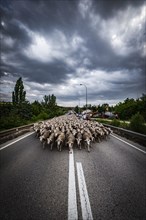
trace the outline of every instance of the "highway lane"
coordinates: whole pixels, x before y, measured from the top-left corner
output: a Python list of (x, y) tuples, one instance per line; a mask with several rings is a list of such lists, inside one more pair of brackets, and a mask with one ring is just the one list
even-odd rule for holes
[(21, 220), (25, 219), (59, 219), (67, 219), (67, 200), (68, 172), (68, 153), (67, 151), (61, 154), (54, 150), (52, 153), (48, 150), (42, 151), (39, 140), (32, 135), (1, 151), (1, 166), (0, 170), (1, 180), (0, 185), (1, 190), (0, 194), (1, 202), (1, 206), (0, 219), (17, 219)]
[(75, 156), (75, 160), (81, 162), (83, 166), (86, 181), (92, 209), (94, 219), (118, 219), (122, 220), (137, 219), (145, 219), (146, 214), (145, 210), (146, 198), (146, 187), (145, 183), (146, 171), (145, 155), (142, 153), (127, 146), (123, 143), (117, 140), (112, 137), (109, 141), (104, 141), (96, 145), (92, 150), (91, 154), (86, 154), (86, 151), (78, 152)]
[[(48, 149), (42, 150), (39, 140), (33, 134), (0, 151), (0, 209), (0, 219), (25, 219), (61, 220), (68, 219), (68, 196), (69, 162), (69, 156), (68, 151), (65, 147), (61, 153), (54, 148), (52, 152)], [(145, 219), (146, 213), (145, 209), (146, 199), (145, 177), (146, 173), (146, 165), (145, 154), (112, 137), (107, 141), (103, 141), (94, 145), (90, 153), (83, 149), (81, 151), (75, 148), (74, 153), (75, 176), (77, 200), (78, 219), (82, 219), (82, 211), (79, 190), (79, 180), (77, 174), (77, 162), (81, 163), (83, 170), (87, 188), (93, 219), (113, 219), (128, 220), (130, 219), (141, 220)]]

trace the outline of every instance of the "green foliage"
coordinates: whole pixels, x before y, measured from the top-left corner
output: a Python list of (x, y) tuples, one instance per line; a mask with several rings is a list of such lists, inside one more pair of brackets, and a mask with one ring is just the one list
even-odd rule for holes
[(43, 97), (44, 101), (42, 101), (42, 105), (46, 108), (52, 109), (53, 108), (56, 106), (56, 97), (53, 93), (52, 95), (47, 95), (49, 96), (46, 95)]
[(118, 103), (114, 108), (114, 110), (117, 114), (118, 113), (120, 119), (123, 120), (128, 120), (134, 115), (138, 112), (144, 117), (144, 118), (146, 122), (146, 95), (144, 94), (143, 93), (142, 97), (136, 100), (132, 99), (128, 99), (128, 98), (122, 103), (123, 102)]
[(101, 122), (99, 123), (111, 124), (111, 120), (99, 118), (96, 118), (96, 121)]
[(0, 117), (4, 117), (8, 116), (13, 109), (13, 105), (10, 103), (1, 102), (0, 105)]
[(98, 105), (98, 112), (101, 113), (109, 110), (109, 104), (105, 103), (101, 105)]
[(122, 121), (115, 119), (109, 119), (111, 120), (107, 119), (97, 118), (96, 120), (101, 123), (103, 123), (115, 126), (116, 127), (120, 127), (125, 129), (129, 129), (129, 123), (124, 122), (126, 121)]
[(0, 123), (0, 130), (7, 129), (27, 124), (32, 122), (49, 119), (50, 118), (64, 114), (64, 109), (58, 107), (56, 103), (56, 97), (54, 94), (46, 96), (45, 94), (44, 99), (45, 100), (40, 103), (36, 101), (30, 104), (25, 98), (26, 94), (26, 90), (25, 92), (24, 89), (22, 78), (20, 77), (16, 82), (14, 89), (12, 93), (12, 103), (0, 103), (0, 116), (1, 114)]
[(119, 127), (120, 125), (120, 121), (116, 119), (113, 119), (110, 124), (114, 126)]
[(136, 107), (136, 103), (134, 99), (127, 99), (123, 102), (125, 103), (120, 103), (115, 107), (115, 111), (119, 113), (118, 114), (120, 118), (120, 119), (125, 120), (129, 120), (127, 119), (131, 118), (132, 115), (137, 111)]
[(26, 121), (22, 119), (19, 115), (11, 114), (9, 116), (5, 117), (1, 117), (0, 120), (0, 130), (3, 130), (12, 128), (24, 125), (25, 123), (26, 125)]
[(46, 112), (42, 112), (35, 118), (38, 120), (47, 120), (49, 117), (47, 113)]
[(145, 123), (144, 118), (140, 113), (136, 113), (138, 114), (133, 115), (130, 122), (130, 126), (131, 130), (134, 130), (132, 131), (143, 133), (145, 129), (144, 121)]
[(137, 102), (138, 108), (137, 109), (140, 114), (144, 117), (144, 118), (146, 122), (146, 94), (143, 94), (142, 97), (141, 96), (139, 100), (138, 98)]
[(25, 102), (26, 91), (24, 91), (24, 88), (22, 78), (20, 77), (17, 81), (15, 85), (14, 91), (12, 93), (12, 103), (15, 104), (19, 104)]
[(120, 122), (120, 127), (125, 129), (129, 129), (129, 123), (127, 123), (124, 121), (122, 122)]
[(79, 113), (79, 106), (77, 105), (74, 109), (75, 112), (78, 113)]
[(31, 104), (32, 114), (35, 116), (39, 115), (42, 110), (43, 110), (43, 106), (37, 101), (35, 101)]
[(97, 111), (98, 107), (95, 105), (94, 104), (91, 108), (92, 111), (95, 112)]
[(29, 102), (24, 102), (26, 103), (21, 103), (18, 107), (18, 114), (21, 118), (26, 120), (30, 120), (33, 114), (32, 115), (32, 110), (31, 106)]

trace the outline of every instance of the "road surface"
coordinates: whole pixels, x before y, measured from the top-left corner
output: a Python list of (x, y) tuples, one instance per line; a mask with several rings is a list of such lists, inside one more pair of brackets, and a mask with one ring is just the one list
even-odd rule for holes
[(86, 149), (79, 150), (75, 147), (72, 154), (68, 154), (68, 149), (64, 147), (61, 153), (54, 148), (52, 152), (48, 149), (43, 150), (40, 142), (34, 133), (16, 142), (11, 141), (9, 145), (3, 144), (0, 150), (0, 220), (7, 220), (69, 220), (73, 219), (84, 220), (91, 219), (98, 220), (144, 220), (146, 216), (146, 158), (145, 149), (131, 142), (128, 146), (129, 141), (123, 142), (111, 135), (108, 141), (104, 140), (99, 143), (94, 144), (89, 154)]

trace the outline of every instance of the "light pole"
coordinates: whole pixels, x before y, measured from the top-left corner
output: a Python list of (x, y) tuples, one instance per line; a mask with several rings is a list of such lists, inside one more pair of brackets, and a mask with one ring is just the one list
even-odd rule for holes
[(86, 91), (86, 114), (87, 112), (87, 86), (84, 84), (79, 84), (82, 85), (85, 87)]

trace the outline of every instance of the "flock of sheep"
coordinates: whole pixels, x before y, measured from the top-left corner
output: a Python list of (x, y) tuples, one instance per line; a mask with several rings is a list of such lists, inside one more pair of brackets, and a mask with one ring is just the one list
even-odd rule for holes
[(73, 115), (67, 115), (56, 117), (47, 121), (43, 122), (35, 123), (34, 125), (34, 129), (36, 133), (36, 136), (40, 139), (41, 143), (42, 141), (43, 149), (48, 145), (52, 151), (55, 146), (60, 152), (64, 146), (68, 147), (69, 149), (69, 153), (72, 153), (73, 146), (77, 146), (80, 150), (82, 147), (87, 148), (88, 152), (90, 152), (90, 149), (93, 143), (97, 141), (99, 142), (104, 139), (108, 139), (107, 138), (111, 132), (112, 132), (110, 128), (105, 127), (100, 123), (93, 121), (84, 120), (80, 119), (77, 118), (76, 115), (72, 114)]

